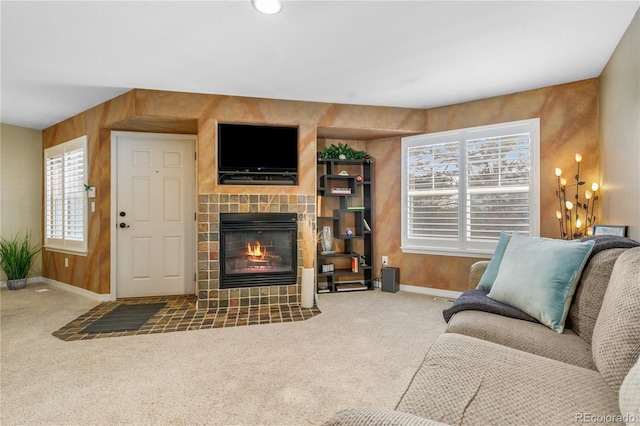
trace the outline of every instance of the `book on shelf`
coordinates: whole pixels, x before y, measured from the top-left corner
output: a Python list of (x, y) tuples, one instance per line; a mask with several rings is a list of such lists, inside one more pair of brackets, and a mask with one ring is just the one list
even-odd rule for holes
[(345, 187), (347, 188), (332, 187), (330, 190), (331, 194), (349, 194), (349, 196), (352, 192), (351, 188)]
[(363, 225), (365, 230), (367, 231), (371, 231), (371, 227), (370, 226), (366, 220), (366, 219), (363, 218)]
[(336, 284), (336, 290), (339, 291), (349, 291), (362, 290), (366, 290), (367, 288), (368, 287), (364, 284), (360, 283), (338, 283), (340, 284)]
[(349, 210), (365, 210), (365, 207), (363, 206), (350, 206), (346, 208)]

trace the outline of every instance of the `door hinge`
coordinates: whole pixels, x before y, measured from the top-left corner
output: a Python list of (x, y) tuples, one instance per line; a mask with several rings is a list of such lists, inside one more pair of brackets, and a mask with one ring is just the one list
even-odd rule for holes
[(197, 281), (197, 275), (198, 274), (194, 273), (194, 282)]
[(194, 212), (194, 221), (197, 221), (197, 212)]
[(198, 161), (197, 160), (197, 152), (194, 152), (194, 160)]

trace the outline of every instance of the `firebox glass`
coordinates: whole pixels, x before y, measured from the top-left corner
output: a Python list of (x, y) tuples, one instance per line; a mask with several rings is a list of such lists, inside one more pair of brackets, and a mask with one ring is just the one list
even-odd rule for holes
[(293, 271), (293, 265), (291, 240), (293, 231), (238, 231), (226, 232), (224, 236), (225, 252), (224, 263), (226, 274), (264, 274), (288, 272)]

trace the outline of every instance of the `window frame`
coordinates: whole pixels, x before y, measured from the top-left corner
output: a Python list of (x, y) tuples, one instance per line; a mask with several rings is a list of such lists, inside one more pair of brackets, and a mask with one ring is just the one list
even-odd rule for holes
[[(467, 239), (468, 228), (467, 223), (469, 218), (467, 200), (468, 194), (474, 191), (467, 191), (468, 170), (467, 165), (468, 142), (472, 140), (528, 133), (530, 138), (529, 149), (530, 166), (529, 175), (529, 236), (539, 236), (540, 224), (540, 122), (539, 118), (530, 119), (418, 135), (401, 138), (401, 169), (402, 176), (401, 195), (401, 249), (403, 253), (489, 258), (494, 252), (498, 239)], [(459, 180), (457, 188), (458, 198), (458, 239), (419, 238), (409, 238), (408, 210), (409, 204), (409, 149), (416, 146), (440, 144), (455, 141), (459, 144), (458, 148)]]
[[(72, 197), (68, 195), (79, 192), (65, 189), (65, 177), (66, 173), (64, 161), (65, 155), (82, 149), (82, 185), (86, 184), (88, 177), (88, 139), (85, 135), (57, 145), (44, 150), (43, 164), (44, 204), (44, 248), (49, 251), (65, 252), (77, 255), (86, 255), (88, 250), (88, 198), (83, 187), (82, 198), (82, 239), (69, 238), (65, 235), (69, 232), (65, 217), (67, 212), (66, 205), (67, 199), (80, 200), (78, 196)], [(61, 213), (57, 213), (58, 218), (51, 217), (55, 212), (51, 207), (55, 196), (51, 191), (49, 159), (61, 158), (60, 172), (62, 181), (59, 185), (61, 192), (61, 197), (56, 199), (61, 203)], [(59, 236), (50, 234), (50, 226), (57, 226), (60, 230)]]

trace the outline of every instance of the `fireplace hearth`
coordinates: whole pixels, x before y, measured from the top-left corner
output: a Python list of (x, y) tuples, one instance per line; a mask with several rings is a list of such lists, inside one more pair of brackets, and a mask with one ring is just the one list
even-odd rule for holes
[(281, 285), (295, 285), (297, 280), (297, 225), (295, 213), (220, 213), (220, 289)]

